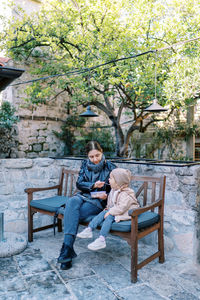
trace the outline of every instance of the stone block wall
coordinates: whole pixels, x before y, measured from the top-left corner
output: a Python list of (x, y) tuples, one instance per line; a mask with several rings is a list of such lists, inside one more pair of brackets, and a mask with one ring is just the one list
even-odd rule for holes
[[(198, 247), (199, 241), (197, 238), (196, 225), (200, 221), (196, 219), (196, 209), (200, 202), (199, 198), (200, 190), (200, 165), (181, 167), (163, 166), (143, 164), (139, 164), (119, 163), (118, 161), (117, 166), (129, 169), (135, 174), (143, 175), (156, 176), (166, 175), (167, 179), (166, 184), (165, 207), (165, 223), (164, 227), (165, 237), (165, 249), (168, 251), (174, 250), (182, 252), (187, 255), (191, 256), (194, 252), (194, 247)], [(4, 211), (5, 226), (5, 231), (23, 233), (27, 234), (27, 196), (23, 189), (30, 187), (38, 187), (51, 186), (57, 184), (62, 166), (72, 169), (79, 169), (82, 160), (57, 159), (45, 158), (37, 158), (35, 159), (4, 159), (0, 160), (0, 211)], [(48, 216), (41, 216), (39, 213), (35, 222), (41, 225), (45, 225), (50, 221)], [(47, 193), (41, 192), (36, 195), (36, 198), (53, 195), (53, 191)], [(151, 240), (143, 241), (150, 243)], [(152, 239), (156, 238), (154, 235)]]
[(53, 156), (51, 157), (60, 156), (64, 156), (64, 147), (65, 147), (64, 143), (60, 140), (54, 135), (53, 130), (59, 132), (61, 127), (62, 123), (61, 121), (41, 120), (43, 121), (31, 120), (21, 120), (18, 125), (19, 134), (18, 139), (19, 145), (17, 150), (16, 157), (21, 158), (27, 157), (28, 158), (46, 157)]
[[(48, 103), (35, 105), (27, 102), (26, 100), (27, 96), (24, 90), (25, 90), (26, 85), (23, 86), (23, 90), (20, 85), (15, 87), (8, 86), (3, 93), (3, 100), (11, 103), (16, 109), (16, 114), (19, 118), (19, 122), (16, 123), (16, 135), (14, 136), (17, 147), (12, 147), (10, 157), (13, 158), (30, 158), (56, 156), (64, 156), (64, 142), (57, 138), (52, 131), (61, 132), (61, 127), (65, 121), (68, 114), (66, 107), (66, 102), (69, 101), (67, 94), (63, 95), (60, 95), (54, 99), (48, 99)], [(16, 65), (14, 67), (26, 69), (21, 77), (15, 80), (15, 83), (32, 79), (26, 67), (14, 64)], [(3, 157), (8, 157), (6, 153)], [(10, 64), (13, 68), (13, 63)]]

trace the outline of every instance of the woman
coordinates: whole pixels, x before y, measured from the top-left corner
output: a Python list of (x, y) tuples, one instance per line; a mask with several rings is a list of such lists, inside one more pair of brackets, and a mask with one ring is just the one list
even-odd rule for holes
[[(60, 254), (58, 258), (58, 263), (61, 263), (61, 269), (64, 270), (71, 268), (72, 264), (72, 258), (76, 257), (76, 254), (73, 249), (73, 245), (75, 240), (79, 225), (79, 221), (86, 219), (87, 217), (96, 215), (104, 209), (106, 205), (107, 196), (110, 192), (109, 177), (112, 170), (116, 168), (114, 164), (110, 162), (105, 160), (101, 146), (95, 141), (90, 141), (86, 146), (86, 152), (89, 159), (83, 160), (82, 164), (77, 181), (76, 186), (81, 191), (74, 196), (67, 199), (64, 216), (64, 242), (61, 249)], [(105, 191), (105, 193), (100, 193), (93, 198), (90, 193), (93, 192), (98, 192), (100, 191)]]

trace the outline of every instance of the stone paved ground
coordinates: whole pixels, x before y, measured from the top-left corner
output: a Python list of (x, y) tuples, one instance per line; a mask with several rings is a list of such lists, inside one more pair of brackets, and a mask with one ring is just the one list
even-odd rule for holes
[[(90, 300), (96, 299), (109, 300), (123, 299), (126, 300), (159, 300), (163, 299), (178, 300), (193, 300), (200, 299), (200, 268), (194, 264), (193, 259), (180, 253), (173, 251), (166, 252), (166, 262), (160, 265), (157, 260), (142, 268), (139, 272), (139, 279), (136, 284), (132, 284), (130, 280), (130, 248), (127, 243), (119, 238), (110, 235), (107, 240), (107, 247), (97, 252), (93, 252), (87, 249), (88, 240), (76, 239), (75, 247), (78, 257), (73, 260), (73, 268), (66, 271), (61, 271), (56, 261), (62, 244), (63, 234), (58, 232), (54, 238), (52, 230), (36, 234), (34, 242), (29, 244), (27, 248), (20, 254), (7, 258), (0, 258), (0, 272), (1, 276), (0, 285), (0, 300), (42, 300), (67, 299)], [(148, 253), (152, 251), (153, 246), (140, 242), (139, 249), (140, 257), (143, 258)]]

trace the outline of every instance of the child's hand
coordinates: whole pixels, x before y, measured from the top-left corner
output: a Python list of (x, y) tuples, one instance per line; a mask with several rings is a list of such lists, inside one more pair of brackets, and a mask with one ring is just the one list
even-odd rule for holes
[(104, 215), (104, 219), (105, 219), (109, 216), (107, 215), (110, 215), (109, 211)]

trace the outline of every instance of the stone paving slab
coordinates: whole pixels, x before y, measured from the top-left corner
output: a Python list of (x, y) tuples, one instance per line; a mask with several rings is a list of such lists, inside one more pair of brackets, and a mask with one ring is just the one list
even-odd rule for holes
[(38, 273), (38, 274), (26, 276), (26, 281), (28, 286), (29, 294), (31, 295), (37, 299), (70, 299), (71, 297), (70, 291), (67, 288), (60, 279), (57, 274), (53, 271), (49, 271), (49, 272)]
[(3, 292), (4, 293), (11, 291), (20, 291), (25, 290), (25, 285), (23, 277), (20, 276), (18, 269), (18, 267), (13, 257), (9, 257), (11, 258), (0, 258), (0, 272), (1, 276), (0, 285), (0, 296)]
[(118, 292), (119, 296), (123, 299), (130, 300), (136, 299), (137, 300), (163, 300), (167, 298), (161, 296), (150, 287), (144, 284), (140, 284), (139, 286), (138, 283), (135, 287), (135, 285), (121, 290)]
[(108, 284), (108, 285), (112, 287), (112, 289), (117, 291), (128, 286), (132, 286), (132, 284), (130, 280), (130, 272), (129, 272), (123, 268), (123, 266), (116, 262), (114, 264), (112, 263), (105, 264), (103, 261), (102, 264), (92, 266), (96, 274), (98, 274), (99, 277), (104, 279)]
[[(160, 264), (156, 260), (139, 270), (138, 282), (134, 285), (130, 280), (130, 248), (126, 242), (117, 237), (109, 236), (106, 248), (96, 252), (88, 250), (87, 245), (91, 240), (77, 239), (75, 243), (75, 250), (78, 255), (73, 261), (73, 268), (64, 271), (60, 270), (60, 266), (57, 262), (57, 259), (63, 239), (63, 233), (56, 233), (55, 238), (51, 229), (44, 232), (35, 234), (35, 238), (33, 243), (29, 243), (27, 248), (21, 254), (6, 258), (0, 258), (0, 300), (39, 300), (43, 299), (52, 300), (58, 299), (65, 300), (107, 300), (187, 300), (195, 300), (200, 299), (200, 270), (189, 258), (172, 251), (166, 252), (166, 263)], [(145, 258), (145, 256), (153, 250), (152, 246), (140, 242), (139, 247), (140, 258)], [(94, 234), (96, 239), (97, 233)]]
[(20, 270), (21, 271), (23, 275), (27, 275), (32, 274), (43, 272), (51, 270), (51, 268), (49, 264), (43, 257), (40, 251), (41, 250), (35, 250), (31, 252), (33, 253), (26, 253), (26, 251), (24, 251), (23, 255), (20, 255), (16, 256), (16, 259), (18, 263)]
[(69, 282), (67, 286), (70, 286), (74, 294), (78, 300), (84, 300), (95, 299), (102, 300), (114, 300), (118, 299), (116, 295), (106, 286), (98, 276), (92, 276), (90, 277), (85, 277), (80, 279), (74, 280)]

